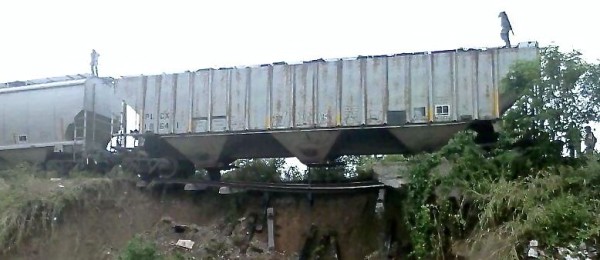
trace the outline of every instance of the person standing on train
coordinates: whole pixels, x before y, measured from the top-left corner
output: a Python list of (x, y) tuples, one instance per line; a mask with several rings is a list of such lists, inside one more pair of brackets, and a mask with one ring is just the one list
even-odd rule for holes
[(100, 56), (93, 48), (91, 55), (91, 61), (90, 65), (91, 67), (92, 75), (97, 76), (98, 76), (98, 57)]
[(501, 18), (501, 25), (502, 29), (501, 30), (501, 34), (500, 34), (502, 39), (505, 43), (505, 48), (510, 48), (511, 46), (509, 36), (509, 32), (513, 31), (512, 32), (514, 36), (514, 32), (513, 30), (510, 22), (506, 13), (506, 12), (503, 11), (499, 13), (498, 17)]

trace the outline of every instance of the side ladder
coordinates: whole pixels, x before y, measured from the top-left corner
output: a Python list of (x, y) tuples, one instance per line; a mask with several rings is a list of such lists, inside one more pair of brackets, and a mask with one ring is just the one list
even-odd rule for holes
[(87, 133), (87, 112), (84, 108), (83, 113), (83, 120), (76, 118), (74, 122), (73, 149), (73, 159), (75, 162), (78, 158), (78, 155), (80, 155), (79, 158), (83, 159), (87, 157), (86, 151), (87, 151), (86, 147)]

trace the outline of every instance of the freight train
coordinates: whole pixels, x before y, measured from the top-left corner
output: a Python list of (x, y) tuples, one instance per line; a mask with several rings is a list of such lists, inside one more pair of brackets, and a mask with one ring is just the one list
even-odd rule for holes
[[(0, 85), (0, 164), (12, 164), (22, 161), (36, 163), (43, 167), (67, 171), (73, 167), (94, 167), (105, 170), (117, 164), (147, 176), (165, 178), (193, 173), (197, 169), (206, 169), (213, 179), (219, 179), (221, 170), (228, 169), (235, 160), (249, 158), (295, 157), (308, 166), (325, 165), (336, 157), (344, 155), (402, 154), (436, 150), (445, 144), (457, 132), (471, 127), (485, 136), (493, 132), (492, 124), (520, 98), (516, 92), (502, 88), (500, 83), (515, 63), (522, 61), (536, 61), (540, 55), (537, 42), (525, 42), (510, 48), (465, 49), (327, 60), (320, 59), (296, 64), (278, 63), (249, 67), (205, 69), (180, 73), (109, 78), (80, 75), (34, 81), (13, 82)], [(138, 123), (130, 126), (133, 119)]]

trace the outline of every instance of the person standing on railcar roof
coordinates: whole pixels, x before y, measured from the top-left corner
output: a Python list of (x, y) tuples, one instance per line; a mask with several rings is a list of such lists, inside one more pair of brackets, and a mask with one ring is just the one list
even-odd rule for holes
[(90, 62), (91, 67), (92, 75), (97, 76), (98, 76), (98, 57), (100, 56), (93, 48), (91, 55), (91, 64)]
[(512, 32), (514, 36), (514, 32), (513, 30), (510, 22), (506, 13), (506, 12), (503, 11), (499, 13), (498, 17), (501, 18), (501, 25), (502, 29), (501, 30), (501, 34), (500, 34), (502, 39), (505, 43), (505, 48), (510, 48), (511, 46), (509, 36), (509, 32), (513, 31)]

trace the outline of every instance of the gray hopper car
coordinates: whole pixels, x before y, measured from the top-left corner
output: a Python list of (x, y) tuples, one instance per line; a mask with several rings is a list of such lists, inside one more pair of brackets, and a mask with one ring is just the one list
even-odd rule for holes
[[(500, 81), (517, 61), (536, 61), (539, 51), (537, 43), (528, 42), (513, 48), (476, 49), (361, 57), (349, 59), (319, 60), (295, 64), (278, 63), (254, 67), (208, 69), (185, 73), (124, 77), (119, 79), (101, 78), (84, 75), (0, 85), (0, 165), (26, 161), (67, 171), (77, 164), (84, 165), (103, 163), (109, 166), (119, 164), (136, 172), (171, 176), (204, 168), (215, 178), (236, 159), (251, 158), (296, 157), (306, 165), (322, 165), (341, 155), (387, 154), (432, 151), (441, 147), (458, 131), (471, 127), (486, 136), (493, 133), (492, 123), (518, 99), (516, 93), (500, 88)], [(127, 105), (137, 113), (140, 121), (133, 135), (138, 146), (132, 149), (119, 144), (108, 154), (106, 147), (112, 137), (129, 135), (133, 129), (127, 129)]]
[(125, 77), (115, 80), (115, 91), (140, 117), (139, 131), (155, 136), (146, 145), (154, 150), (154, 156), (164, 156), (165, 151), (176, 155), (178, 160), (189, 160), (199, 167), (215, 172), (237, 159), (247, 158), (296, 157), (306, 165), (321, 164), (341, 155), (408, 153), (432, 151), (441, 147), (458, 131), (471, 127), (485, 134), (492, 130), (492, 123), (518, 99), (517, 94), (500, 88), (500, 81), (517, 61), (532, 61), (538, 58), (539, 49), (536, 42), (526, 42), (514, 48), (475, 49), (362, 57), (350, 59), (320, 60), (295, 64), (270, 64), (262, 66), (199, 70), (185, 73)]
[(59, 78), (52, 78), (20, 82), (5, 83), (0, 85), (0, 166), (11, 165), (25, 161), (38, 164), (46, 168), (62, 171), (72, 168), (77, 161), (81, 161), (84, 155), (105, 150), (114, 130), (119, 128), (118, 119), (121, 110), (114, 95), (114, 86), (111, 79), (92, 78), (87, 75), (75, 75)]

